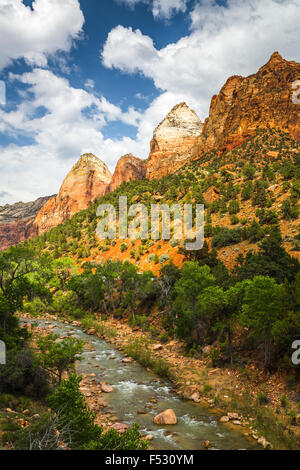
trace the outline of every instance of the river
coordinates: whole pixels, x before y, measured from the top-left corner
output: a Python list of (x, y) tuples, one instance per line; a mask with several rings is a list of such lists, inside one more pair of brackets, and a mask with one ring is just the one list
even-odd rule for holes
[[(122, 363), (123, 355), (111, 345), (99, 338), (85, 334), (82, 330), (77, 327), (55, 321), (50, 322), (56, 327), (50, 331), (57, 334), (62, 335), (73, 333), (73, 337), (83, 340), (92, 350), (84, 350), (81, 360), (76, 366), (78, 374), (95, 374), (95, 383), (105, 382), (114, 388), (113, 392), (105, 396), (108, 406), (104, 411), (114, 414), (120, 422), (128, 424), (138, 423), (142, 434), (152, 434), (153, 438), (150, 446), (157, 450), (202, 450), (204, 441), (209, 440), (212, 445), (211, 449), (235, 450), (248, 449), (257, 449), (257, 443), (245, 437), (239, 432), (229, 428), (219, 422), (220, 415), (212, 412), (199, 404), (184, 400), (171, 390), (175, 387), (168, 381), (158, 377), (134, 361), (128, 364)], [(174, 410), (178, 419), (177, 425), (167, 426), (158, 426), (153, 423), (153, 419), (159, 412), (170, 408)], [(40, 327), (47, 327), (46, 320), (26, 320), (26, 322), (35, 323)], [(142, 409), (147, 414), (140, 414)]]

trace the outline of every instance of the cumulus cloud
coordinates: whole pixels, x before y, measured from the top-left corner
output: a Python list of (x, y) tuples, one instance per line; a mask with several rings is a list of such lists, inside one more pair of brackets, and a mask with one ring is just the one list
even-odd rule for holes
[(153, 9), (152, 7), (153, 16), (157, 18), (169, 18), (175, 14), (179, 12), (185, 12), (187, 7), (187, 1), (189, 0), (153, 0)]
[[(207, 116), (211, 96), (217, 93), (228, 77), (234, 74), (247, 75), (253, 73), (266, 62), (272, 53), (277, 50), (288, 59), (300, 59), (299, 45), (300, 35), (299, 25), (300, 19), (300, 0), (250, 0), (243, 2), (239, 0), (228, 0), (226, 6), (222, 6), (213, 0), (203, 0), (197, 3), (190, 15), (191, 25), (191, 33), (177, 42), (168, 45), (160, 50), (156, 49), (151, 38), (140, 31), (118, 26), (110, 32), (102, 52), (102, 61), (106, 67), (115, 68), (127, 73), (140, 73), (153, 80), (156, 87), (162, 91), (176, 95), (184, 95), (189, 103), (196, 102), (196, 109), (202, 119)], [(126, 48), (121, 46), (126, 42)]]
[(0, 5), (0, 70), (7, 66), (15, 59), (23, 58), (31, 65), (36, 65), (40, 67), (47, 65), (47, 56), (53, 54), (58, 51), (69, 51), (74, 39), (78, 38), (81, 32), (84, 21), (84, 17), (78, 0), (35, 0), (32, 4), (32, 8), (25, 6), (22, 0), (1, 0)]
[(130, 7), (134, 7), (137, 3), (142, 3), (150, 5), (154, 18), (159, 19), (170, 19), (174, 15), (180, 12), (185, 12), (187, 8), (187, 4), (189, 0), (116, 0), (120, 3), (124, 3)]
[(32, 144), (20, 146), (13, 143), (0, 149), (0, 167), (5, 168), (5, 172), (0, 173), (0, 186), (2, 191), (11, 194), (4, 199), (10, 202), (21, 200), (31, 200), (43, 194), (51, 194), (57, 190), (65, 175), (72, 165), (82, 153), (91, 152), (103, 159), (109, 166), (113, 170), (118, 158), (125, 153), (124, 149), (137, 154), (139, 150), (139, 144), (133, 140), (125, 137), (121, 140), (105, 139), (102, 130), (109, 122), (120, 121), (133, 126), (138, 127), (142, 117), (139, 111), (131, 107), (124, 111), (110, 102), (104, 97), (98, 97), (91, 91), (72, 87), (69, 81), (46, 69), (34, 69), (33, 71), (19, 75), (10, 74), (10, 81), (13, 81), (15, 86), (19, 84), (26, 85), (26, 90), (21, 104), (11, 111), (0, 110), (0, 131), (7, 136), (35, 139)]

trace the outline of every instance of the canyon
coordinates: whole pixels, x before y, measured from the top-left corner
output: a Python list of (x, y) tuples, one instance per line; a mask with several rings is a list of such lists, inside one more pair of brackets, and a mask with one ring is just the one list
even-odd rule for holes
[(271, 128), (288, 132), (296, 141), (300, 141), (300, 106), (292, 99), (294, 91), (293, 84), (300, 76), (300, 64), (294, 61), (287, 61), (276, 51), (267, 63), (254, 74), (247, 77), (235, 76), (229, 78), (218, 94), (212, 97), (208, 119), (203, 123), (194, 111), (184, 102), (176, 105), (154, 131), (150, 146), (150, 152), (147, 160), (143, 160), (130, 154), (124, 155), (118, 162), (113, 176), (105, 164), (93, 154), (84, 154), (73, 167), (63, 182), (58, 195), (51, 197), (41, 198), (34, 202), (25, 204), (19, 203), (9, 206), (0, 207), (0, 250), (5, 249), (35, 235), (39, 235), (64, 222), (77, 212), (88, 207), (92, 201), (114, 190), (124, 182), (142, 179), (158, 179), (176, 171), (191, 161), (200, 159), (205, 152), (214, 151), (220, 154), (225, 151), (238, 147), (255, 134), (256, 129), (264, 129)]

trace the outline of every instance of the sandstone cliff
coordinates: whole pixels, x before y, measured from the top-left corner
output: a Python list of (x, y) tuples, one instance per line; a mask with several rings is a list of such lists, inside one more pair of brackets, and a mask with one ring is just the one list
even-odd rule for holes
[(26, 239), (37, 234), (36, 228), (34, 226), (33, 222), (38, 212), (43, 206), (52, 196), (44, 197), (39, 198), (35, 201), (26, 203), (19, 202), (11, 205), (0, 206), (0, 250), (4, 250), (11, 246), (22, 242)]
[(293, 83), (300, 78), (300, 63), (283, 59), (277, 51), (271, 57), (268, 63), (259, 69), (257, 73), (248, 77), (236, 76), (229, 78), (218, 95), (212, 98), (209, 115), (204, 124), (202, 137), (199, 141), (199, 148), (194, 152), (200, 154), (204, 151), (224, 147), (228, 149), (238, 146), (249, 136), (253, 135), (253, 131), (257, 128), (264, 128), (271, 127), (289, 132), (294, 139), (300, 140), (300, 105), (293, 102), (292, 98), (295, 91), (292, 87)]
[(107, 188), (107, 193), (108, 193), (114, 190), (124, 182), (135, 180), (144, 179), (146, 174), (145, 161), (135, 157), (131, 154), (127, 154), (120, 158), (118, 162), (112, 178), (111, 182)]
[(190, 160), (190, 152), (198, 142), (202, 132), (203, 125), (197, 114), (186, 105), (186, 103), (182, 103), (175, 106), (155, 130), (150, 146), (150, 154), (146, 164), (146, 178), (153, 179), (159, 178), (175, 171)]
[(63, 182), (58, 195), (50, 199), (42, 208), (37, 215), (35, 222), (38, 234), (46, 232), (68, 219), (77, 212), (88, 207), (90, 202), (104, 195), (111, 180), (112, 175), (107, 167), (102, 161), (92, 154), (84, 154), (73, 167)]

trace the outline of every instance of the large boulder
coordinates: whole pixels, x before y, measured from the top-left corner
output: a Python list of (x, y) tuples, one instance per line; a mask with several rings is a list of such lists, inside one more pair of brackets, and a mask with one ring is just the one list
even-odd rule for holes
[(154, 423), (158, 425), (173, 425), (177, 424), (177, 418), (173, 409), (168, 409), (162, 412), (154, 418)]

